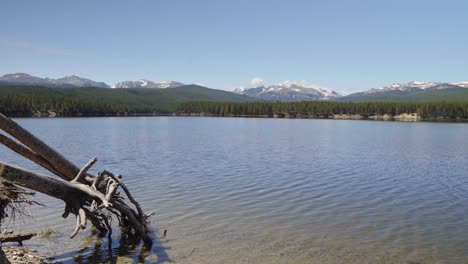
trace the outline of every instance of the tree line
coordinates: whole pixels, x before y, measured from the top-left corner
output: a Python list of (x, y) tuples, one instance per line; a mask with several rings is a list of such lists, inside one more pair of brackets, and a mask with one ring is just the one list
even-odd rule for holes
[(0, 112), (8, 116), (16, 117), (25, 116), (33, 116), (34, 113), (52, 111), (58, 116), (97, 116), (116, 115), (124, 113), (155, 113), (206, 114), (216, 116), (267, 116), (271, 117), (278, 113), (302, 115), (312, 117), (321, 117), (326, 118), (334, 114), (361, 115), (365, 117), (373, 115), (397, 115), (405, 113), (416, 113), (422, 118), (428, 119), (441, 117), (452, 119), (458, 118), (463, 119), (468, 119), (468, 103), (460, 102), (426, 102), (422, 103), (408, 102), (361, 102), (357, 103), (349, 102), (314, 101), (292, 102), (246, 102), (242, 103), (203, 101), (194, 101), (178, 103), (175, 107), (167, 104), (152, 102), (139, 103), (138, 100), (128, 101), (124, 99), (114, 100), (105, 100), (101, 98), (62, 96), (18, 95), (1, 95), (0, 100)]
[(123, 101), (111, 102), (113, 101), (107, 102), (98, 98), (77, 98), (62, 96), (39, 96), (35, 95), (31, 96), (27, 95), (8, 95), (4, 96), (0, 96), (0, 113), (13, 117), (26, 117), (33, 116), (35, 113), (52, 111), (58, 116), (95, 116), (116, 115), (120, 113), (140, 113), (167, 112), (166, 108), (156, 105), (152, 106), (142, 105), (137, 105), (133, 103), (127, 103)]
[(183, 113), (203, 113), (218, 116), (272, 116), (279, 113), (286, 114), (296, 114), (314, 117), (327, 117), (334, 114), (361, 115), (365, 117), (373, 115), (397, 115), (407, 113), (416, 113), (423, 118), (438, 118), (436, 117), (468, 119), (468, 103), (446, 102), (413, 103), (409, 102), (365, 102), (361, 103), (345, 102), (333, 102), (327, 101), (323, 102), (311, 101), (304, 101), (302, 102), (254, 102), (240, 103), (218, 102), (187, 102), (179, 105), (177, 111)]

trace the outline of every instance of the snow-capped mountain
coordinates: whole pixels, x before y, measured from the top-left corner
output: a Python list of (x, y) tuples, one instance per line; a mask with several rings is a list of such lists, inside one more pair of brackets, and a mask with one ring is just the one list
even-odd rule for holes
[(382, 93), (394, 91), (400, 91), (402, 92), (420, 90), (435, 90), (451, 88), (455, 88), (459, 87), (468, 88), (468, 81), (466, 82), (453, 83), (431, 82), (417, 81), (413, 81), (405, 84), (401, 84), (397, 83), (379, 88), (375, 88), (364, 92), (369, 94), (376, 93)]
[(69, 88), (74, 87), (91, 87), (108, 88), (111, 87), (103, 82), (97, 82), (92, 80), (79, 77), (74, 75), (61, 78), (57, 79), (46, 78), (42, 78), (34, 76), (24, 73), (17, 73), (13, 74), (7, 74), (0, 77), (0, 84), (5, 85), (30, 85), (34, 86), (57, 87)]
[(350, 94), (339, 98), (338, 101), (364, 102), (379, 101), (400, 101), (423, 100), (454, 100), (457, 94), (468, 88), (468, 82), (451, 83), (437, 82), (433, 82), (413, 81), (405, 84), (393, 84), (379, 88), (375, 88), (367, 91)]
[(143, 80), (133, 81), (126, 81), (118, 83), (117, 83), (112, 87), (115, 88), (173, 88), (181, 86), (184, 86), (185, 84), (173, 81), (152, 82), (152, 81), (141, 79)]
[(342, 95), (334, 91), (327, 89), (315, 86), (309, 85), (305, 82), (285, 81), (284, 82), (268, 86), (262, 86), (254, 88), (238, 88), (234, 90), (234, 92), (252, 97), (255, 97), (261, 99), (275, 101), (317, 101), (332, 100), (335, 98), (342, 96)]
[(468, 88), (468, 81), (466, 81), (462, 82), (454, 83), (454, 85), (460, 86), (466, 88)]
[(103, 82), (98, 82), (88, 79), (79, 77), (75, 75), (71, 75), (73, 76), (68, 76), (58, 79), (54, 80), (58, 83), (68, 84), (73, 85), (77, 87), (93, 87), (106, 88), (110, 88), (110, 86)]

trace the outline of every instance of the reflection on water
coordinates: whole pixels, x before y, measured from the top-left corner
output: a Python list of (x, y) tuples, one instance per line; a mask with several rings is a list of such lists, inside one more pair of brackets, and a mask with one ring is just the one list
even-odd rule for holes
[[(89, 233), (79, 239), (75, 245), (79, 245), (72, 250), (68, 251), (62, 249), (63, 253), (54, 255), (55, 260), (65, 263), (133, 263), (135, 262), (142, 263), (148, 262), (151, 263), (166, 263), (173, 262), (165, 251), (170, 248), (165, 245), (167, 241), (154, 237), (154, 247), (150, 250), (140, 244), (138, 239), (123, 232), (118, 236), (118, 240), (110, 239), (106, 236), (102, 236), (98, 234)], [(53, 239), (42, 240), (46, 244), (28, 244), (29, 247), (37, 247), (42, 248), (41, 253), (53, 251), (53, 247), (57, 247), (59, 240), (64, 239), (60, 234)]]
[[(148, 251), (148, 249), (139, 245), (139, 241), (123, 233), (116, 245), (101, 236), (95, 235), (91, 235), (85, 239), (79, 250), (77, 252), (73, 252), (73, 262), (78, 263), (132, 263), (136, 261), (142, 263), (146, 261), (150, 261), (154, 263), (158, 263), (171, 262), (171, 261), (160, 241), (156, 239), (155, 244), (159, 249), (156, 251)], [(62, 259), (69, 259), (69, 256), (64, 255)], [(153, 256), (154, 253), (157, 256)]]
[[(62, 202), (39, 195), (37, 199), (48, 207), (32, 207), (34, 217), (26, 219), (21, 230), (39, 230), (49, 225), (59, 234), (49, 240), (33, 239), (28, 245), (65, 262), (88, 263), (92, 262), (209, 263), (466, 263), (468, 259), (468, 210), (468, 154), (468, 124), (379, 122), (361, 121), (218, 118), (190, 118), (150, 117), (139, 118), (18, 119), (20, 123), (81, 166), (96, 154), (99, 159), (94, 170), (106, 169), (123, 175), (127, 185), (148, 214), (155, 213), (151, 220), (155, 238), (162, 238), (161, 230), (168, 230), (167, 238), (157, 240), (152, 250), (148, 252), (115, 231), (111, 241), (82, 231), (73, 241), (66, 237), (74, 225), (73, 219), (61, 219)], [(33, 169), (38, 168), (1, 147), (1, 159)]]

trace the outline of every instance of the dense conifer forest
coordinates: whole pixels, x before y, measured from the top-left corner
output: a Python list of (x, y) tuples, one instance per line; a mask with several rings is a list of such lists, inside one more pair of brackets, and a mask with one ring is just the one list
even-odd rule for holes
[(0, 112), (10, 116), (32, 116), (40, 112), (45, 112), (52, 111), (58, 116), (109, 116), (128, 113), (169, 113), (174, 112), (179, 104), (190, 101), (223, 101), (238, 102), (253, 101), (254, 99), (241, 95), (224, 91), (212, 89), (195, 85), (189, 85), (168, 89), (151, 89), (143, 88), (121, 89), (95, 88), (54, 88), (31, 86), (0, 86)]
[(375, 115), (389, 115), (393, 116), (408, 113), (416, 113), (422, 118), (431, 119), (431, 118), (468, 119), (468, 103), (436, 102), (417, 103), (403, 102), (365, 102), (361, 103), (339, 102), (260, 102), (238, 103), (206, 102), (188, 102), (180, 105), (176, 111), (184, 113), (203, 113), (216, 116), (273, 116), (278, 113), (283, 114), (289, 114), (295, 116), (318, 117), (327, 118), (334, 114), (361, 115), (365, 117)]
[(360, 115), (364, 118), (375, 115), (388, 115), (393, 116), (406, 113), (410, 114), (415, 113), (421, 118), (426, 119), (442, 118), (447, 119), (468, 119), (468, 102), (433, 101), (429, 102), (333, 102), (329, 101), (315, 102), (310, 101), (298, 102), (276, 102), (256, 101), (245, 96), (198, 86), (190, 86), (167, 89), (116, 89), (94, 88), (55, 88), (12, 86), (0, 86), (0, 112), (12, 117), (45, 116), (115, 116), (147, 114), (162, 114), (228, 116), (260, 116), (269, 117), (285, 115), (292, 117), (329, 118), (333, 115)]

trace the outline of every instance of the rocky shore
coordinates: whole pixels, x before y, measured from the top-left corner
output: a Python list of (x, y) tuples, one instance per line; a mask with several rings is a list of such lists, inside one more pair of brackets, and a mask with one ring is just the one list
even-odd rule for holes
[[(271, 116), (265, 115), (248, 116), (250, 115), (232, 116), (228, 117), (250, 117), (273, 118), (288, 118), (311, 119), (327, 119), (350, 120), (371, 120), (394, 121), (414, 121), (447, 120), (451, 120), (446, 118), (428, 119), (423, 119), (416, 113), (404, 113), (397, 115), (391, 115), (387, 114), (381, 115), (369, 115), (369, 116), (357, 114), (341, 114), (319, 115), (311, 115), (296, 113), (276, 113)], [(207, 113), (192, 113), (188, 114), (184, 113), (175, 113), (174, 116), (209, 117), (215, 117), (218, 115), (211, 115)]]
[(7, 246), (3, 246), (0, 251), (0, 260), (0, 264), (10, 264), (8, 263), (15, 264), (37, 264), (35, 263), (46, 264), (58, 263), (53, 258), (49, 258), (42, 256), (40, 256), (36, 250), (31, 250), (27, 248), (23, 247)]
[(357, 114), (352, 115), (346, 114), (337, 114), (333, 115), (332, 119), (345, 119), (360, 120), (364, 119), (369, 120), (388, 120), (409, 121), (417, 121), (421, 120), (420, 115), (419, 117), (417, 113), (402, 113), (404, 114), (394, 115), (390, 115), (386, 114), (382, 115), (375, 115), (365, 116)]

